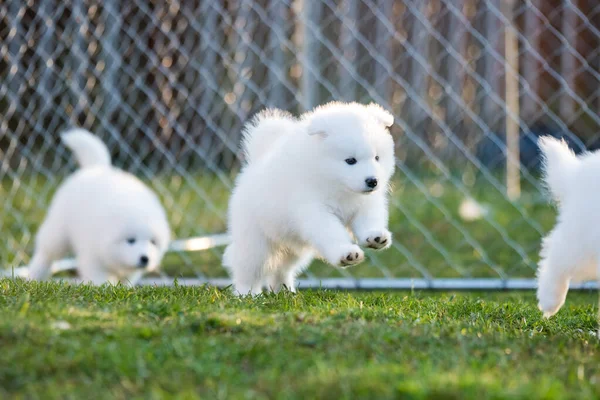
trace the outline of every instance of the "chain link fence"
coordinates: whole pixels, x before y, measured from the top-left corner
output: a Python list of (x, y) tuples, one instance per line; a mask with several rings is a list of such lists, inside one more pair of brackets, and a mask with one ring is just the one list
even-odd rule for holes
[(239, 167), (238, 145), (242, 126), (256, 111), (271, 105), (297, 114), (330, 100), (376, 101), (395, 113), (394, 134), (398, 159), (391, 205), (390, 229), (395, 235), (395, 246), (383, 253), (369, 253), (368, 262), (348, 270), (339, 270), (316, 263), (305, 276), (307, 285), (333, 281), (338, 286), (404, 287), (408, 284), (425, 287), (474, 286), (487, 287), (518, 287), (534, 276), (541, 237), (554, 223), (554, 211), (546, 201), (538, 176), (539, 157), (535, 139), (542, 133), (565, 137), (577, 151), (598, 148), (600, 98), (600, 4), (573, 0), (521, 1), (485, 0), (219, 0), (171, 1), (157, 0), (117, 1), (6, 0), (0, 3), (0, 200), (0, 268), (10, 269), (27, 263), (33, 248), (33, 238), (55, 188), (76, 167), (73, 158), (59, 142), (59, 134), (68, 127), (81, 126), (93, 131), (111, 147), (114, 163), (147, 181), (161, 197), (167, 209), (177, 241), (164, 261), (163, 278), (219, 279), (227, 276), (220, 265), (221, 248), (196, 238), (224, 232), (228, 195)]

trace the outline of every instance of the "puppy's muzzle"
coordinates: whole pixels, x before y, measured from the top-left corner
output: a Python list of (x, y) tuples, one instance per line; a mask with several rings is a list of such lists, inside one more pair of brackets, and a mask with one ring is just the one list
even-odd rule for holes
[(144, 255), (142, 255), (139, 260), (138, 265), (139, 268), (144, 268), (148, 266), (149, 260), (148, 256)]
[(370, 177), (365, 179), (365, 183), (368, 189), (373, 190), (377, 187), (378, 183), (377, 179), (374, 177)]

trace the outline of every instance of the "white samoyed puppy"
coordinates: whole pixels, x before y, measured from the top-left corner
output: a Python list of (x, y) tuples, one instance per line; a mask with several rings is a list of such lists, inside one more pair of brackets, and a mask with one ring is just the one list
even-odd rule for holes
[(347, 267), (363, 262), (364, 254), (359, 245), (375, 249), (385, 249), (391, 245), (392, 238), (388, 228), (388, 183), (395, 169), (394, 144), (388, 129), (393, 123), (393, 116), (377, 104), (340, 103), (334, 102), (319, 107), (297, 119), (281, 110), (263, 110), (245, 128), (243, 134), (243, 149), (247, 161), (238, 177), (229, 203), (229, 230), (231, 242), (224, 252), (223, 264), (229, 270), (238, 294), (259, 294), (265, 284), (270, 290), (278, 291), (285, 285), (290, 291), (295, 291), (295, 278), (317, 256), (334, 266)]
[(48, 279), (51, 263), (71, 252), (75, 254), (79, 277), (85, 282), (96, 284), (120, 282), (134, 284), (147, 271), (158, 267), (168, 247), (170, 239), (170, 230), (164, 209), (156, 195), (136, 177), (112, 166), (108, 149), (99, 138), (82, 129), (75, 129), (62, 134), (62, 141), (74, 154), (81, 168), (62, 183), (51, 202), (47, 215), (36, 236), (35, 249), (29, 268), (29, 278), (37, 280)]
[(539, 139), (539, 144), (543, 154), (545, 182), (558, 206), (558, 214), (556, 227), (543, 239), (537, 276), (538, 282), (537, 296), (540, 309), (546, 318), (552, 316), (561, 308), (565, 301), (570, 281), (583, 281), (599, 278), (600, 260), (600, 208), (598, 204), (600, 200), (600, 153), (596, 152), (576, 156), (564, 141), (547, 136)]

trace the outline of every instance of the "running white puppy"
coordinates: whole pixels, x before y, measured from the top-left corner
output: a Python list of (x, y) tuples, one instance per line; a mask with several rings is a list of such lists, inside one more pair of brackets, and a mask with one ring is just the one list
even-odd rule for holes
[(108, 149), (99, 138), (82, 129), (74, 129), (62, 135), (62, 140), (75, 155), (81, 168), (67, 179), (59, 188), (52, 201), (46, 217), (37, 234), (34, 254), (29, 267), (29, 278), (39, 280), (48, 278), (51, 264), (71, 251), (76, 257), (79, 277), (85, 282), (100, 284), (105, 282), (134, 284), (147, 270), (157, 269), (168, 247), (170, 236), (170, 229), (163, 207), (155, 194), (133, 175), (112, 167)]
[[(392, 238), (388, 228), (388, 182), (393, 174), (395, 165), (393, 140), (388, 130), (393, 124), (393, 116), (376, 104), (339, 103), (335, 102), (317, 108), (297, 119), (280, 110), (266, 110), (260, 113), (248, 124), (243, 133), (243, 147), (247, 163), (238, 177), (229, 205), (229, 231), (232, 241), (225, 251), (223, 263), (230, 270), (237, 294), (259, 294), (264, 285), (276, 292), (284, 285), (291, 291), (295, 291), (295, 278), (317, 256), (336, 266), (347, 267), (362, 262), (365, 256), (359, 245), (381, 250), (390, 246)], [(358, 246), (348, 230), (353, 232)]]
[(570, 281), (583, 281), (599, 278), (600, 260), (600, 209), (598, 205), (600, 198), (600, 153), (587, 153), (578, 157), (572, 152), (564, 141), (547, 136), (539, 139), (539, 143), (544, 159), (545, 181), (558, 205), (558, 214), (556, 226), (543, 241), (538, 272), (538, 284), (537, 295), (540, 309), (546, 318), (552, 316), (561, 308), (565, 301)]

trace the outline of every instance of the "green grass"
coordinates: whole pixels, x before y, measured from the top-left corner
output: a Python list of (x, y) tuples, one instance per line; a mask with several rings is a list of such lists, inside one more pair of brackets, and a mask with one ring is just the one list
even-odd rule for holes
[[(535, 187), (524, 184), (522, 197), (514, 203), (508, 201), (503, 192), (482, 178), (476, 179), (456, 173), (455, 180), (460, 182), (473, 197), (489, 209), (488, 218), (471, 222), (463, 220), (459, 214), (459, 206), (466, 196), (455, 184), (444, 177), (429, 174), (416, 177), (417, 185), (399, 170), (394, 181), (390, 213), (390, 228), (395, 238), (395, 247), (383, 252), (368, 252), (368, 261), (350, 270), (354, 276), (383, 278), (386, 270), (389, 276), (419, 278), (423, 276), (419, 269), (428, 271), (433, 277), (499, 277), (497, 270), (513, 277), (534, 277), (541, 236), (554, 224), (555, 212)], [(157, 176), (150, 183), (162, 196), (176, 237), (180, 238), (224, 231), (229, 190), (223, 180), (213, 175), (202, 175), (201, 177)], [(38, 175), (19, 180), (5, 180), (0, 182), (0, 195), (4, 207), (0, 221), (0, 232), (5, 240), (0, 241), (0, 266), (8, 268), (28, 262), (33, 248), (32, 237), (42, 220), (46, 206), (57, 184)], [(209, 277), (225, 276), (220, 261), (222, 249), (194, 254), (169, 254), (162, 264), (169, 275), (189, 277), (201, 273)], [(318, 277), (341, 277), (340, 271), (317, 262), (309, 270)]]
[(0, 279), (0, 398), (144, 398), (243, 398), (247, 399), (342, 398), (453, 398), (594, 399), (600, 390), (599, 341), (595, 338), (597, 293), (571, 293), (564, 308), (552, 320), (541, 319), (532, 293), (433, 293), (429, 292), (355, 293), (311, 291), (237, 299), (227, 292), (208, 287), (141, 288), (76, 286), (60, 283), (30, 283)]

